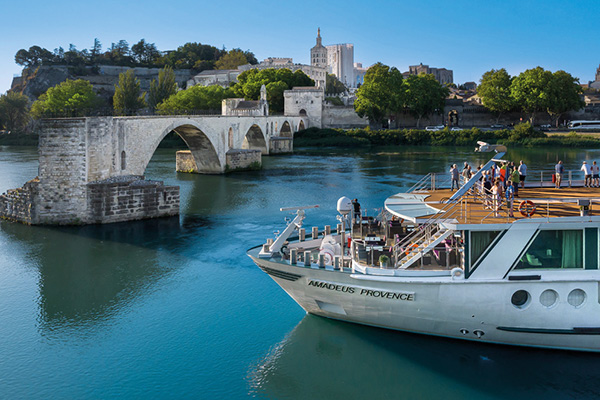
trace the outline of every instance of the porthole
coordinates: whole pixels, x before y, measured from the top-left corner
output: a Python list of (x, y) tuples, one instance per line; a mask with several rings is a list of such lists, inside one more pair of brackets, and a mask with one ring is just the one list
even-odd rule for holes
[(542, 305), (548, 308), (549, 308), (555, 305), (558, 299), (558, 293), (552, 289), (548, 289), (541, 293), (539, 300)]
[(516, 307), (520, 309), (524, 308), (529, 304), (530, 300), (530, 295), (527, 291), (523, 290), (518, 290), (512, 295), (511, 299), (511, 303)]
[(582, 306), (586, 299), (586, 294), (583, 290), (579, 289), (573, 289), (569, 294), (567, 300), (570, 305), (576, 308)]

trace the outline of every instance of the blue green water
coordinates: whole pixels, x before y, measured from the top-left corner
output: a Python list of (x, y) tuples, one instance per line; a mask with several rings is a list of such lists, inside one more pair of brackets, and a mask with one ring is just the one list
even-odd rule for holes
[[(600, 398), (600, 355), (494, 346), (434, 338), (353, 325), (307, 315), (244, 254), (246, 249), (260, 243), (283, 227), (285, 214), (278, 211), (281, 206), (320, 204), (322, 208), (308, 213), (307, 226), (335, 224), (335, 202), (342, 195), (356, 198), (373, 213), (386, 197), (412, 185), (416, 178), (430, 171), (447, 171), (450, 163), (483, 161), (487, 158), (464, 149), (390, 148), (366, 151), (300, 150), (294, 156), (265, 157), (263, 171), (216, 176), (175, 174), (173, 150), (159, 150), (149, 166), (146, 177), (181, 186), (181, 217), (98, 226), (74, 227), (33, 227), (0, 221), (0, 399), (151, 398), (241, 399), (246, 398), (292, 399), (469, 398)], [(0, 191), (18, 187), (37, 174), (37, 155), (34, 149), (0, 147)], [(600, 158), (600, 151), (519, 150), (511, 153), (512, 160), (524, 159), (532, 169), (550, 169), (559, 157), (569, 169), (578, 168), (582, 159)]]

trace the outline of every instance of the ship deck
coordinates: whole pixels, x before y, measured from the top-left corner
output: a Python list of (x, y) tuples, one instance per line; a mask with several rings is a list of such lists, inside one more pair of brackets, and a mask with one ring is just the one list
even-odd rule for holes
[[(574, 187), (565, 187), (558, 189), (551, 187), (527, 187), (519, 189), (518, 194), (513, 203), (513, 213), (514, 217), (510, 217), (505, 199), (504, 199), (496, 217), (489, 201), (486, 202), (484, 196), (476, 189), (472, 189), (471, 193), (464, 195), (459, 203), (452, 207), (446, 206), (447, 211), (434, 217), (441, 218), (456, 219), (460, 223), (468, 224), (493, 223), (506, 223), (525, 218), (518, 210), (520, 202), (528, 200), (533, 202), (536, 207), (536, 211), (530, 218), (580, 217), (580, 207), (577, 200), (584, 199), (590, 199), (590, 215), (600, 214), (600, 188)], [(421, 191), (416, 193), (429, 195), (426, 199), (426, 203), (436, 208), (445, 207), (443, 203), (455, 193), (449, 189), (439, 189), (434, 191)]]

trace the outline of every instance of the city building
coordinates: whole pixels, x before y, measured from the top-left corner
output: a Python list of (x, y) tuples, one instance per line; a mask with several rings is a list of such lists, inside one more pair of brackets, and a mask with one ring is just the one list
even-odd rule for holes
[(409, 71), (403, 73), (404, 78), (410, 75), (417, 75), (421, 73), (430, 74), (434, 75), (435, 79), (442, 84), (453, 83), (453, 71), (445, 68), (437, 68), (429, 67), (429, 65), (424, 65), (421, 63), (418, 65), (409, 66)]
[(260, 92), (260, 99), (255, 101), (253, 100), (246, 100), (242, 98), (230, 98), (222, 100), (222, 116), (269, 116), (269, 106), (267, 100), (267, 94), (265, 85), (262, 85)]
[(352, 88), (356, 87), (354, 76), (354, 48), (353, 44), (344, 44), (326, 45), (327, 53), (327, 64), (330, 73), (335, 76), (347, 87)]
[(362, 63), (354, 63), (354, 68), (355, 86), (353, 87), (358, 87), (364, 83), (364, 77), (368, 69), (369, 68), (363, 68)]
[(588, 87), (591, 89), (596, 89), (596, 90), (600, 89), (600, 66), (596, 69), (595, 79), (594, 81), (590, 81)]
[(311, 56), (311, 66), (318, 67), (327, 68), (328, 64), (327, 63), (327, 50), (322, 44), (322, 39), (320, 33), (320, 28), (318, 28), (318, 32), (316, 40), (316, 45), (310, 50)]

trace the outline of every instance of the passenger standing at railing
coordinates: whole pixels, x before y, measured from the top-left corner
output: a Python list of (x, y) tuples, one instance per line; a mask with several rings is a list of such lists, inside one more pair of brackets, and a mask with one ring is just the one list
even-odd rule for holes
[(591, 168), (587, 163), (586, 161), (583, 161), (582, 165), (580, 169), (580, 170), (584, 172), (584, 177), (585, 175), (584, 182), (584, 187), (591, 187), (592, 179), (592, 172)]
[(497, 179), (494, 184), (492, 188), (492, 205), (495, 217), (499, 216), (498, 212), (500, 208), (500, 205), (502, 197), (502, 182), (498, 179)]
[(564, 175), (564, 167), (561, 160), (556, 164), (555, 169), (555, 188), (556, 188), (560, 189), (562, 178), (563, 173)]
[(524, 163), (522, 159), (518, 168), (519, 176), (519, 180), (521, 184), (521, 188), (524, 188), (525, 181), (527, 173), (527, 167), (525, 163)]
[(518, 185), (520, 177), (519, 171), (515, 168), (512, 172), (510, 178), (510, 182), (508, 186), (507, 187), (507, 191), (509, 186), (512, 186), (513, 188), (514, 193), (514, 197), (519, 197), (518, 194)]
[(505, 195), (507, 203), (507, 209), (509, 217), (514, 217), (513, 210), (513, 205), (515, 194), (515, 190), (518, 186), (517, 181), (512, 181), (512, 177), (508, 182)]
[(459, 172), (455, 163), (451, 167), (450, 171), (451, 177), (451, 190), (455, 190), (454, 189), (455, 184), (456, 186), (457, 191), (460, 187), (459, 180)]
[(461, 174), (463, 178), (463, 184), (467, 183), (467, 182), (470, 178), (470, 167), (468, 163), (466, 161), (464, 164), (464, 167), (461, 173)]
[(491, 201), (492, 180), (490, 171), (485, 171), (483, 186), (484, 186), (484, 204), (485, 208), (489, 208), (492, 206)]
[(597, 165), (596, 161), (593, 161), (593, 163), (591, 167), (592, 171), (592, 186), (596, 187), (600, 187), (600, 166)]
[(356, 198), (352, 201), (353, 209), (354, 213), (355, 223), (361, 223), (361, 208), (360, 204)]

